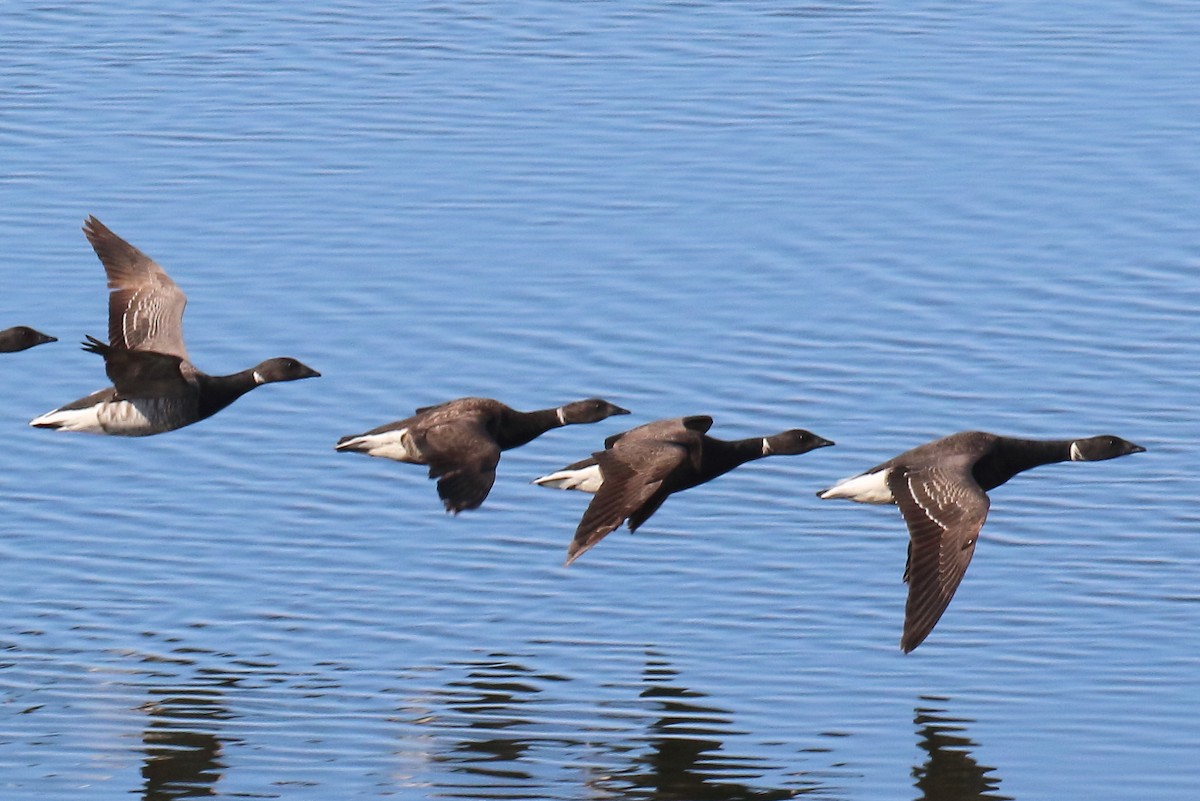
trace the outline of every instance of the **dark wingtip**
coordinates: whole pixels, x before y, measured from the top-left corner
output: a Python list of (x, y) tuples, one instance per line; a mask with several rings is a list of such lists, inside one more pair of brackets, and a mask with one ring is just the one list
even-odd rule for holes
[(110, 350), (110, 346), (102, 341), (90, 335), (85, 335), (85, 341), (81, 343), (81, 349), (87, 352), (97, 354), (103, 356)]
[(455, 516), (466, 510), (478, 508), (482, 502), (474, 505), (458, 502), (450, 498), (443, 498), (442, 500), (446, 513), (450, 515)]
[(595, 543), (587, 544), (579, 540), (573, 539), (569, 545), (566, 559), (563, 566), (569, 566), (578, 559), (585, 553), (590, 550)]
[(107, 229), (101, 221), (93, 215), (88, 214), (81, 229), (90, 242), (99, 233)]
[(902, 636), (900, 644), (901, 650), (906, 654), (910, 653), (923, 643), (933, 629), (923, 633), (915, 632), (905, 632)]

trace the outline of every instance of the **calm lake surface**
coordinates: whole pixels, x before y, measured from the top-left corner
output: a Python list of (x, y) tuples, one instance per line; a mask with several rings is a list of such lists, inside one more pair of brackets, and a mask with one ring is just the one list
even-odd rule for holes
[[(777, 799), (1049, 799), (1193, 801), (1200, 786), (1200, 486), (1196, 474), (1200, 285), (1200, 16), (1191, 2), (939, 3), (370, 3), (134, 3), (10, 3), (0, 23), (0, 326), (31, 324), (62, 341), (0, 359), (0, 799), (30, 799)], [(104, 273), (78, 227), (92, 213), (159, 261), (189, 294), (188, 347), (200, 368), (222, 374), (286, 353), (322, 371), (320, 380), (264, 387), (202, 425), (139, 441), (31, 430), (28, 419), (106, 384), (101, 362), (74, 343), (106, 331)], [(1149, 448), (1127, 460), (1046, 466), (997, 490), (974, 564), (939, 627), (913, 655), (900, 654), (906, 531), (896, 510), (818, 501), (814, 491), (921, 442), (965, 428), (1039, 438), (1116, 433)], [(733, 439), (802, 426), (838, 442), (837, 447), (758, 463), (670, 500), (636, 536), (617, 531), (568, 570), (561, 563), (587, 497), (528, 485), (630, 425), (679, 414), (712, 414), (714, 435)], [(494, 491), (482, 510), (449, 518), (421, 468), (333, 452), (335, 440), (459, 395), (490, 395), (527, 410), (600, 394), (635, 414), (554, 432), (503, 457)]]

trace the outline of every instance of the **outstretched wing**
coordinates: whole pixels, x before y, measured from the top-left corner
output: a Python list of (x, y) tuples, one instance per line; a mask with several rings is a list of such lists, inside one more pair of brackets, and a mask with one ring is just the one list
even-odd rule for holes
[(949, 467), (931, 467), (914, 470), (895, 468), (888, 475), (888, 485), (905, 520), (910, 534), (909, 557), (904, 577), (909, 586), (901, 647), (906, 652), (913, 650), (928, 636), (947, 607), (962, 579), (973, 555), (979, 533), (986, 519), (990, 504), (988, 497), (971, 475), (970, 464), (964, 461), (961, 465)]
[(109, 304), (109, 339), (112, 346), (135, 351), (152, 351), (188, 359), (182, 332), (182, 321), (187, 297), (161, 267), (141, 251), (114, 233), (94, 217), (89, 217), (82, 230), (105, 268), (110, 289)]

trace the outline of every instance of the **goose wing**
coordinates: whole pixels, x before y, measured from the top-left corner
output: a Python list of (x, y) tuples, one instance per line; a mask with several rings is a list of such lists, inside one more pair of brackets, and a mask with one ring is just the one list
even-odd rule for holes
[(153, 351), (188, 359), (182, 331), (182, 321), (187, 297), (158, 264), (141, 251), (114, 233), (94, 217), (89, 217), (82, 230), (105, 268), (109, 289), (109, 339), (112, 346), (133, 351)]
[(908, 564), (905, 573), (908, 590), (901, 647), (906, 652), (913, 650), (928, 636), (949, 604), (972, 558), (979, 533), (986, 519), (990, 504), (988, 496), (971, 475), (971, 462), (964, 460), (948, 466), (933, 466), (914, 469), (897, 467), (889, 472), (887, 483), (906, 522), (910, 535)]
[(185, 375), (184, 361), (178, 356), (152, 351), (136, 351), (108, 345), (88, 335), (84, 350), (101, 355), (105, 360), (105, 368), (119, 399), (183, 397), (195, 393), (197, 387)]
[(628, 518), (631, 522), (631, 530), (645, 521), (662, 503), (669, 493), (664, 484), (672, 474), (694, 460), (693, 452), (699, 445), (699, 434), (670, 440), (653, 439), (644, 441), (626, 439), (617, 447), (592, 454), (603, 476), (603, 481), (580, 521), (568, 551), (567, 564), (572, 562), (617, 528)]
[(493, 486), (500, 455), (499, 447), (486, 428), (482, 419), (477, 416), (461, 416), (454, 419), (419, 427), (412, 433), (418, 449), (427, 460), (430, 478), (438, 478), (438, 492), (447, 510), (454, 514), (479, 507), (486, 498)]

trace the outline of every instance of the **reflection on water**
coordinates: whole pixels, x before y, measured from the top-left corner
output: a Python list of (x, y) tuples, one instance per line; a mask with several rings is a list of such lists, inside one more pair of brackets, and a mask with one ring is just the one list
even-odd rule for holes
[(685, 688), (676, 681), (678, 674), (666, 661), (650, 660), (642, 676), (647, 687), (641, 694), (642, 698), (652, 700), (656, 717), (647, 723), (646, 750), (631, 757), (629, 768), (617, 772), (612, 782), (596, 782), (595, 787), (620, 786), (623, 797), (683, 801), (687, 799), (785, 799), (812, 791), (818, 788), (762, 788), (740, 783), (738, 779), (760, 778), (770, 767), (758, 760), (724, 753), (723, 738), (733, 732), (730, 713), (712, 705), (698, 703), (705, 695)]
[(448, 753), (433, 754), (433, 761), (454, 765), (452, 770), (487, 779), (492, 787), (502, 788), (505, 781), (528, 781), (534, 777), (517, 764), (538, 739), (523, 734), (533, 722), (528, 715), (519, 714), (521, 710), (540, 690), (532, 681), (553, 678), (535, 675), (530, 669), (506, 659), (493, 662), (482, 662), (466, 666), (467, 677), (448, 682), (441, 694), (446, 708), (438, 725), (463, 726), (470, 735), (456, 739)]
[(231, 717), (223, 706), (221, 693), (206, 681), (204, 686), (151, 688), (150, 699), (141, 708), (149, 717), (142, 736), (145, 754), (141, 772), (144, 779), (143, 801), (164, 801), (171, 799), (206, 797), (215, 795), (214, 787), (225, 765), (221, 761), (222, 741), (217, 735), (221, 722)]
[[(414, 719), (418, 729), (436, 728), (441, 734), (433, 743), (422, 741), (430, 762), (447, 766), (462, 783), (447, 783), (447, 773), (435, 778), (438, 796), (480, 798), (577, 797), (581, 781), (589, 797), (635, 799), (781, 799), (816, 793), (828, 798), (828, 787), (809, 774), (727, 751), (729, 740), (746, 735), (736, 730), (731, 713), (703, 700), (705, 696), (678, 683), (678, 672), (658, 656), (647, 657), (640, 684), (621, 688), (623, 697), (593, 700), (583, 712), (563, 699), (572, 694), (547, 692), (551, 687), (578, 684), (566, 676), (536, 671), (504, 654), (486, 660), (444, 668), (464, 674), (423, 695), (434, 702)], [(546, 753), (566, 754), (549, 767)], [(780, 776), (786, 776), (788, 786), (769, 786)], [(561, 785), (559, 792), (550, 791), (550, 784)]]
[[(929, 756), (923, 765), (914, 767), (915, 785), (921, 794), (916, 798), (920, 801), (1011, 801), (1011, 797), (996, 794), (1000, 779), (988, 775), (996, 768), (980, 765), (968, 750), (978, 745), (962, 733), (970, 720), (948, 716), (945, 709), (917, 707), (914, 713), (914, 722), (917, 728), (920, 746)], [(948, 699), (922, 697), (924, 701), (944, 701)]]

